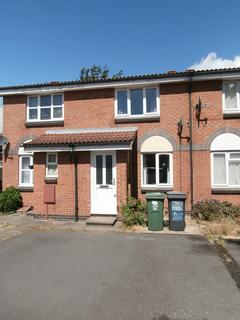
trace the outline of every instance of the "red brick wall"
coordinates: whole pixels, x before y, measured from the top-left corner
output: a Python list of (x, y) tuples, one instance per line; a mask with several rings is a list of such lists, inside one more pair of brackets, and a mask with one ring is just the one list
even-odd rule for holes
[[(179, 138), (177, 132), (177, 122), (182, 117), (184, 121), (183, 136), (189, 136), (189, 115), (188, 84), (165, 84), (160, 86), (160, 106), (161, 112), (160, 121), (154, 122), (128, 123), (117, 124), (114, 120), (114, 90), (110, 89), (73, 92), (66, 92), (64, 104), (65, 112), (64, 128), (91, 128), (96, 127), (133, 126), (138, 127), (136, 148), (138, 148), (142, 138), (150, 132), (160, 130), (171, 136), (176, 143), (177, 148), (179, 148)], [(10, 152), (7, 158), (3, 162), (3, 187), (5, 188), (10, 185), (18, 186), (18, 161), (17, 150), (20, 140), (25, 137), (38, 136), (48, 129), (60, 129), (64, 127), (38, 128), (25, 128), (26, 96), (15, 96), (4, 97), (4, 122), (3, 135), (10, 140)], [(222, 81), (210, 81), (193, 83), (192, 105), (196, 105), (200, 96), (202, 104), (207, 104), (208, 108), (203, 108), (201, 118), (207, 117), (208, 121), (206, 125), (202, 122), (198, 125), (193, 109), (193, 146), (206, 146), (209, 137), (215, 133), (219, 128), (240, 128), (240, 119), (223, 119), (222, 106)], [(59, 176), (56, 188), (57, 194), (57, 205), (49, 205), (48, 211), (52, 214), (74, 215), (74, 174), (73, 167), (70, 163), (70, 154), (60, 153), (59, 158)], [(210, 183), (210, 152), (206, 150), (195, 150), (193, 154), (194, 182), (194, 201), (207, 198), (216, 198), (236, 202), (240, 202), (238, 195), (212, 195)], [(82, 216), (90, 215), (90, 153), (78, 153), (79, 199), (79, 211)], [(30, 193), (23, 192), (24, 202), (28, 205), (32, 204), (37, 212), (46, 213), (46, 206), (42, 203), (43, 193), (43, 186), (45, 174), (45, 154), (36, 154), (34, 160), (34, 192)], [(188, 207), (189, 209), (190, 189), (189, 158), (189, 150), (179, 151), (175, 150), (173, 155), (174, 175), (174, 190), (187, 192), (188, 198)], [(127, 152), (119, 151), (117, 155), (117, 176), (118, 206), (121, 201), (125, 201), (127, 194)], [(131, 191), (143, 200), (145, 196), (141, 189), (141, 164), (140, 153), (137, 151), (137, 158), (132, 170), (132, 174), (137, 182), (137, 190)], [(182, 139), (182, 147), (186, 149), (189, 145), (186, 139)], [(134, 169), (137, 163), (137, 170)]]

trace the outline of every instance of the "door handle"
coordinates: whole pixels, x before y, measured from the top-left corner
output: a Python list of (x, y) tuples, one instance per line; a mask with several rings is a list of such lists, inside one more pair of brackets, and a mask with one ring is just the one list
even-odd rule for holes
[(115, 178), (112, 178), (112, 185), (115, 185)]

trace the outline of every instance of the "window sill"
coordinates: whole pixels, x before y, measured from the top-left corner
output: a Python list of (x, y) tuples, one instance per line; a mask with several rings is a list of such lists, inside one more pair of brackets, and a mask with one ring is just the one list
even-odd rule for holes
[(143, 187), (142, 185), (141, 189), (142, 193), (144, 193), (154, 191), (164, 192), (173, 191), (173, 187), (171, 186), (151, 186)]
[(223, 111), (223, 118), (229, 119), (234, 118), (240, 118), (240, 112), (239, 110), (237, 111), (231, 112)]
[(240, 188), (212, 188), (211, 191), (212, 194), (240, 194)]
[(42, 127), (59, 126), (64, 126), (64, 120), (53, 120), (49, 121), (38, 121), (34, 122), (34, 121), (25, 122), (25, 127), (29, 128), (30, 127)]
[(57, 177), (45, 177), (44, 181), (45, 181), (46, 184), (57, 184)]
[(146, 115), (148, 116), (134, 117), (135, 116), (127, 117), (115, 117), (115, 121), (116, 123), (131, 122), (159, 122), (160, 120), (160, 115)]
[(33, 192), (34, 191), (34, 187), (32, 186), (18, 186), (17, 189), (21, 192)]

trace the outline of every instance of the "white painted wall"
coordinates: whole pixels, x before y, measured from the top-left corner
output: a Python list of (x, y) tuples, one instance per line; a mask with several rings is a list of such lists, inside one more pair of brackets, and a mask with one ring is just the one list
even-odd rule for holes
[(216, 137), (211, 144), (210, 150), (213, 151), (223, 151), (234, 150), (239, 151), (240, 149), (240, 137), (235, 134), (229, 133), (225, 133)]
[(159, 136), (153, 136), (151, 137), (150, 137), (144, 141), (141, 147), (141, 152), (172, 152), (173, 150), (173, 148), (171, 144), (165, 137)]

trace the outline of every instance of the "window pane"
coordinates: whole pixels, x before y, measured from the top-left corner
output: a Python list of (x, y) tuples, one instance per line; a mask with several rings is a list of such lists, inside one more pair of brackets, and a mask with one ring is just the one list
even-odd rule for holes
[(38, 109), (34, 108), (36, 109), (29, 109), (29, 119), (37, 119), (38, 117)]
[(159, 182), (162, 183), (170, 183), (170, 168), (169, 159), (169, 155), (159, 155)]
[(41, 120), (47, 120), (51, 118), (51, 109), (49, 108), (41, 108), (40, 112), (41, 110), (40, 116)]
[(48, 162), (55, 163), (56, 163), (57, 158), (56, 160), (57, 157), (56, 154), (52, 153), (54, 154), (48, 154)]
[(52, 164), (48, 164), (47, 171), (48, 171), (47, 174), (49, 176), (57, 176), (57, 165), (55, 164), (56, 165)]
[(38, 105), (38, 97), (34, 96), (36, 97), (29, 97), (29, 107), (32, 108), (39, 106)]
[(131, 104), (131, 114), (134, 115), (143, 114), (143, 90), (141, 89), (132, 89), (134, 90), (130, 90)]
[(240, 185), (240, 162), (238, 161), (230, 161), (229, 164), (229, 184), (232, 185)]
[(27, 171), (22, 171), (21, 174), (21, 183), (30, 184), (30, 170), (25, 170)]
[(149, 88), (151, 89), (146, 89), (146, 105), (147, 113), (150, 113), (157, 112), (156, 94), (156, 88)]
[(155, 154), (144, 154), (143, 157), (143, 183), (148, 185), (149, 184), (156, 184), (156, 169), (155, 158)]
[(117, 111), (119, 115), (122, 114), (126, 114), (128, 113), (127, 106), (127, 91), (118, 91), (117, 93), (117, 97), (118, 111)]
[(29, 169), (30, 161), (30, 157), (22, 157), (22, 169)]
[(225, 109), (236, 109), (237, 107), (237, 88), (236, 83), (227, 83), (229, 84), (225, 84)]
[(111, 186), (112, 182), (112, 155), (106, 155), (106, 184), (110, 184)]
[(103, 169), (103, 164), (102, 155), (97, 155), (96, 158), (96, 183), (99, 184), (103, 184), (103, 172), (102, 167)]
[(53, 117), (56, 118), (62, 118), (62, 107), (54, 107), (53, 110)]
[(40, 96), (40, 106), (51, 106), (51, 97), (50, 95), (46, 95), (44, 96)]
[(240, 153), (230, 153), (230, 159), (240, 159)]
[(54, 106), (58, 106), (62, 105), (62, 95), (54, 95), (53, 98), (53, 104)]
[(214, 184), (226, 184), (226, 169), (225, 158), (225, 154), (214, 154), (213, 159), (214, 159), (213, 163), (214, 177)]

